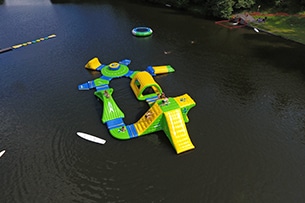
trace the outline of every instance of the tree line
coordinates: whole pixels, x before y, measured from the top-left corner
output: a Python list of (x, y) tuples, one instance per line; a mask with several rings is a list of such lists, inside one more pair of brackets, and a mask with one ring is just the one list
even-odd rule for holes
[[(218, 18), (229, 18), (232, 14), (245, 11), (255, 11), (268, 10), (274, 12), (279, 12), (296, 13), (301, 11), (305, 11), (305, 0), (243, 0), (128, 0), (131, 1), (135, 1), (141, 3), (150, 3), (164, 5), (177, 9), (186, 10), (192, 13), (207, 17)], [(102, 0), (49, 0), (53, 3), (68, 3), (66, 2), (75, 3), (85, 3), (94, 2), (96, 3), (104, 1)]]
[(278, 11), (284, 12), (293, 13), (304, 11), (305, 7), (305, 0), (271, 0), (267, 1), (263, 0), (141, 0), (139, 1), (161, 4), (171, 7), (179, 9), (191, 11), (193, 13), (195, 13), (209, 17), (224, 18), (228, 18), (234, 13), (245, 11), (260, 11), (263, 9), (272, 9)]

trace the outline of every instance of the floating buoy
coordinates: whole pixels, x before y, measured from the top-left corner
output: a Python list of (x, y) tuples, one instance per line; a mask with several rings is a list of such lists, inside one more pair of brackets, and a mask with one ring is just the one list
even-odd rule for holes
[(133, 29), (132, 30), (132, 34), (135, 36), (139, 37), (143, 37), (150, 36), (153, 32), (151, 28), (147, 27), (137, 27)]

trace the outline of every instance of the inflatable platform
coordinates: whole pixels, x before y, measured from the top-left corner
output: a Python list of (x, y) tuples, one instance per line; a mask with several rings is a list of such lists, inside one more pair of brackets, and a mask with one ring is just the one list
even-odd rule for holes
[[(130, 60), (126, 59), (119, 62), (114, 62), (107, 65), (101, 64), (98, 58), (94, 58), (85, 65), (87, 69), (99, 71), (101, 72), (101, 77), (77, 86), (79, 90), (86, 90), (95, 89), (95, 96), (99, 98), (103, 103), (102, 123), (106, 125), (111, 135), (117, 139), (126, 140), (138, 137), (158, 131), (163, 131), (169, 139), (177, 154), (188, 151), (195, 148), (189, 136), (185, 123), (189, 122), (189, 119), (187, 115), (190, 109), (196, 105), (193, 99), (187, 94), (175, 97), (166, 97), (161, 88), (152, 77), (159, 74), (170, 73), (176, 71), (170, 65), (156, 66), (148, 66), (145, 71), (131, 71), (128, 66), (131, 62)], [(135, 123), (127, 125), (124, 122), (124, 114), (117, 104), (112, 96), (114, 91), (115, 90), (108, 85), (112, 79), (126, 77), (131, 78), (130, 86), (138, 100), (147, 102), (148, 108), (144, 115)]]

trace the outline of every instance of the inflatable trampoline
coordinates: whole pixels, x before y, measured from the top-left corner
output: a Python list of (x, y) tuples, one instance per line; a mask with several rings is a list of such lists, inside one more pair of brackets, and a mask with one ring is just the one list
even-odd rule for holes
[(147, 27), (137, 27), (133, 29), (132, 30), (132, 34), (135, 36), (140, 37), (144, 37), (152, 35), (153, 32), (151, 28)]

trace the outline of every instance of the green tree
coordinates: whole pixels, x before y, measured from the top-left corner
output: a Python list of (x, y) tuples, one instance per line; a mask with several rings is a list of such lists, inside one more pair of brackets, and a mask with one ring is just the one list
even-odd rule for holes
[(176, 3), (178, 8), (186, 8), (189, 4), (189, 0), (177, 0)]
[(235, 3), (234, 8), (241, 9), (246, 9), (250, 8), (255, 4), (255, 0), (237, 0)]
[(232, 15), (233, 10), (233, 6), (235, 2), (232, 0), (210, 0), (208, 4), (204, 6), (206, 6), (209, 7), (211, 12), (212, 16), (217, 17), (223, 18), (227, 18)]
[(221, 18), (227, 18), (231, 16), (233, 12), (237, 11), (251, 8), (256, 3), (255, 0), (190, 0), (190, 3), (193, 4), (202, 6), (203, 13), (208, 16), (211, 16)]

